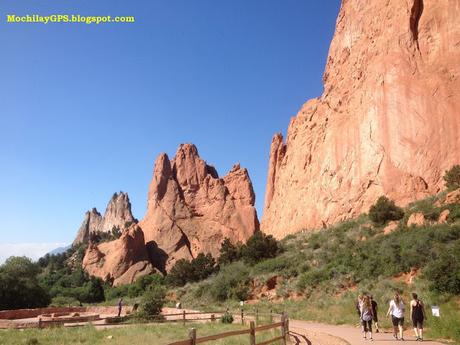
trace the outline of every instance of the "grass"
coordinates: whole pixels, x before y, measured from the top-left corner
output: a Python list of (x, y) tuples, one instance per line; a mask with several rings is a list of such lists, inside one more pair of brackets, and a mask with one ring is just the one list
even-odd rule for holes
[[(168, 344), (166, 343), (187, 339), (190, 327), (196, 328), (198, 337), (216, 334), (228, 331), (231, 331), (250, 327), (236, 324), (227, 325), (219, 323), (195, 323), (186, 325), (176, 324), (159, 324), (129, 325), (125, 327), (121, 327), (99, 330), (92, 326), (72, 328), (28, 329), (22, 331), (18, 330), (0, 330), (0, 344), (5, 345), (71, 345), (76, 344), (101, 345), (105, 344), (116, 345), (125, 345), (129, 344), (144, 345), (150, 344), (155, 345)], [(248, 343), (249, 335), (242, 335), (211, 342), (214, 345), (234, 345)], [(257, 341), (259, 342), (279, 336), (280, 332), (277, 329), (263, 332), (257, 334)], [(276, 345), (281, 343), (273, 343)]]

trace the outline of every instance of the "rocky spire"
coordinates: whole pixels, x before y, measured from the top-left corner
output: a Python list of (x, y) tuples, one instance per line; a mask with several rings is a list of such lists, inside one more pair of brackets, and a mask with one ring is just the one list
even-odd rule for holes
[(154, 262), (160, 256), (166, 270), (173, 266), (175, 261), (182, 258), (191, 259), (200, 252), (210, 253), (217, 256), (223, 238), (228, 238), (234, 242), (247, 240), (259, 227), (256, 211), (254, 207), (255, 198), (252, 186), (247, 170), (237, 165), (223, 178), (219, 178), (215, 169), (200, 158), (197, 148), (192, 144), (181, 144), (178, 149), (174, 158), (170, 161), (166, 154), (162, 154), (157, 158), (149, 191), (147, 211), (139, 226), (143, 229), (148, 248), (150, 242), (155, 243), (156, 251), (152, 254)]
[(114, 194), (107, 204), (106, 210), (103, 217), (94, 207), (92, 210), (85, 213), (84, 220), (77, 233), (77, 235), (73, 243), (75, 245), (88, 241), (90, 234), (98, 232), (110, 232), (113, 228), (117, 228), (121, 231), (131, 224), (136, 221), (132, 214), (130, 201), (127, 193), (121, 192)]

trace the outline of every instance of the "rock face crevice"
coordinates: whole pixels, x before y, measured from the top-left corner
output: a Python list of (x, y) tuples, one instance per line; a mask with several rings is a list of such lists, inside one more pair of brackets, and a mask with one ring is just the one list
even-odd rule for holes
[[(147, 243), (152, 243), (150, 251), (153, 260), (157, 263), (162, 263), (164, 267), (158, 267), (162, 271), (168, 271), (178, 259), (193, 259), (199, 252), (209, 253), (217, 257), (221, 242), (228, 237), (232, 242), (245, 241), (259, 229), (259, 225), (256, 212), (254, 207), (255, 197), (250, 179), (247, 171), (236, 164), (226, 176), (219, 178), (216, 170), (199, 157), (197, 148), (192, 144), (182, 144), (178, 149), (175, 156), (171, 161), (164, 152), (156, 160), (152, 179), (149, 189), (147, 210), (144, 218), (140, 223)], [(155, 257), (159, 248), (161, 258)]]
[(418, 45), (419, 25), (420, 19), (422, 15), (424, 9), (424, 5), (423, 0), (413, 0), (412, 9), (411, 7), (410, 24), (410, 29), (412, 34), (413, 40), (417, 42), (417, 46)]
[(348, 0), (342, 3), (323, 78), (325, 91), (320, 97), (306, 102), (296, 116), (291, 119), (285, 141), (278, 133), (273, 139), (271, 146), (262, 230), (279, 238), (298, 231), (326, 226), (365, 213), (380, 195), (387, 195), (401, 205), (438, 192), (444, 187), (443, 176), (445, 170), (460, 162), (460, 28), (458, 17), (460, 0), (407, 0), (368, 1)]

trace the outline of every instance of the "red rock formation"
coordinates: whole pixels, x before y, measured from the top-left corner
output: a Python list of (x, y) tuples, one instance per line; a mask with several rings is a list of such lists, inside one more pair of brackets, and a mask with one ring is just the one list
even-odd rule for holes
[(82, 266), (90, 275), (102, 278), (103, 280), (112, 281), (114, 285), (126, 284), (131, 283), (141, 276), (155, 272), (150, 262), (147, 252), (144, 239), (144, 234), (137, 224), (134, 224), (124, 232), (120, 238), (113, 241), (101, 243), (97, 245), (90, 242), (84, 257)]
[(251, 182), (246, 169), (242, 169), (239, 165), (235, 165), (229, 173), (223, 178), (218, 177), (216, 170), (199, 157), (197, 149), (193, 144), (182, 144), (179, 148), (174, 158), (170, 161), (167, 155), (163, 153), (156, 160), (154, 169), (153, 178), (149, 188), (147, 212), (140, 225), (144, 232), (146, 241), (151, 253), (151, 257), (156, 264), (167, 270), (172, 267), (175, 261), (182, 258), (191, 259), (201, 252), (217, 255), (222, 241), (227, 238), (234, 242), (247, 240), (259, 227), (256, 211), (254, 207), (255, 198)]
[(103, 217), (101, 215), (94, 207), (91, 211), (86, 212), (84, 220), (78, 231), (77, 235), (73, 243), (73, 245), (88, 241), (90, 234), (98, 232), (108, 232), (117, 227), (120, 230), (124, 230), (127, 224), (130, 224), (135, 221), (131, 211), (131, 204), (127, 193), (120, 192), (113, 195), (108, 204)]
[(308, 101), (290, 123), (285, 144), (281, 135), (275, 135), (271, 148), (262, 230), (279, 238), (301, 230), (320, 227), (353, 217), (368, 211), (369, 207), (380, 195), (387, 195), (401, 205), (440, 191), (444, 185), (442, 178), (445, 170), (460, 162), (460, 41), (459, 0), (399, 0), (377, 1), (344, 0), (337, 21), (335, 35), (331, 44), (324, 77), (324, 92), (321, 97)]

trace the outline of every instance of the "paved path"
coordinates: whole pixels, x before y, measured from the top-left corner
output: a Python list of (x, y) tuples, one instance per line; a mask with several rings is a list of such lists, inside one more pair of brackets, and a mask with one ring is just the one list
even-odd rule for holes
[[(291, 340), (293, 345), (307, 344), (308, 345), (342, 345), (347, 344), (356, 345), (360, 345), (364, 344), (369, 345), (373, 343), (385, 345), (401, 345), (407, 342), (417, 344), (421, 343), (415, 341), (412, 328), (404, 332), (405, 338), (404, 342), (394, 340), (391, 333), (373, 333), (374, 341), (363, 340), (360, 329), (356, 327), (344, 325), (329, 325), (304, 321), (294, 320), (289, 320), (291, 335)], [(431, 345), (442, 345), (442, 343), (426, 340), (420, 344)]]

